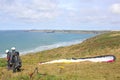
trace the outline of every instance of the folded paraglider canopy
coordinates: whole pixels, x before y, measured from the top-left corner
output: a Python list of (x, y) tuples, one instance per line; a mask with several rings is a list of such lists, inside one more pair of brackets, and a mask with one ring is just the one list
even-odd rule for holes
[(91, 62), (114, 62), (116, 59), (117, 58), (113, 55), (106, 55), (102, 56), (98, 56), (92, 57), (78, 58), (64, 59), (55, 60), (47, 62), (39, 63), (41, 65), (42, 64), (46, 64), (59, 63), (65, 63), (78, 62), (88, 61)]

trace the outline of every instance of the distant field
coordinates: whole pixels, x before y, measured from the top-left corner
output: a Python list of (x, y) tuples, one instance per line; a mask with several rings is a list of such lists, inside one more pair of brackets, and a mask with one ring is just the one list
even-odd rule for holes
[[(22, 63), (23, 61), (22, 72), (12, 73), (12, 71), (8, 71), (7, 72), (5, 59), (0, 59), (0, 79), (2, 80), (120, 80), (120, 31), (115, 31), (111, 32), (105, 33), (89, 39), (80, 44), (74, 45), (67, 47), (62, 47), (50, 50), (40, 52), (33, 54), (28, 54), (24, 56), (22, 56)], [(57, 59), (67, 58), (71, 58), (73, 57), (78, 58), (87, 57), (98, 56), (100, 55), (115, 55), (116, 57), (116, 61), (112, 63), (96, 63), (88, 62), (74, 63), (70, 63), (64, 64), (66, 63), (56, 64), (50, 64), (40, 65), (37, 63), (41, 62), (44, 62)], [(32, 76), (32, 73), (37, 66), (38, 70), (38, 74), (36, 71)], [(30, 78), (31, 75), (31, 79)]]

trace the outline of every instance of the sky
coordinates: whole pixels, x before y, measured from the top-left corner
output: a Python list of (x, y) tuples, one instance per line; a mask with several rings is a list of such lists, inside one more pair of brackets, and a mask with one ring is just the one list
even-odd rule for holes
[(37, 29), (51, 29), (70, 30), (120, 30), (120, 0), (0, 0), (0, 30), (18, 30)]

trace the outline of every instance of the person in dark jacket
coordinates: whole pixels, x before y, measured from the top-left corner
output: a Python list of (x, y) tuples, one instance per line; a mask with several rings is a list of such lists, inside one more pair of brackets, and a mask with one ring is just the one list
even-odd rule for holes
[(20, 71), (21, 65), (22, 67), (22, 62), (20, 58), (18, 50), (17, 52), (14, 46), (13, 48), (12, 46), (11, 50), (12, 50), (11, 54), (11, 58), (10, 59), (12, 65), (13, 71), (14, 72), (15, 72), (17, 71), (15, 70)]
[(5, 51), (5, 52), (7, 55), (7, 67), (9, 71), (11, 69), (10, 60), (11, 56), (11, 52), (8, 50)]

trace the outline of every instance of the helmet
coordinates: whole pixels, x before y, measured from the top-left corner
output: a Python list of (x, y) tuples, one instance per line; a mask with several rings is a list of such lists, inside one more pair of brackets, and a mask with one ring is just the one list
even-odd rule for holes
[(8, 49), (4, 52), (8, 53), (10, 51)]
[(12, 47), (11, 50), (15, 50), (15, 47)]

